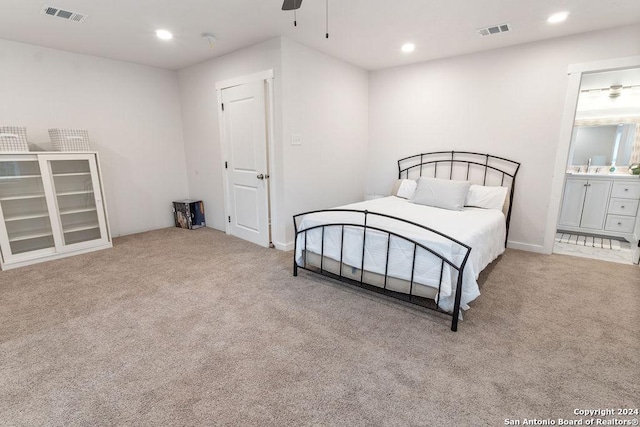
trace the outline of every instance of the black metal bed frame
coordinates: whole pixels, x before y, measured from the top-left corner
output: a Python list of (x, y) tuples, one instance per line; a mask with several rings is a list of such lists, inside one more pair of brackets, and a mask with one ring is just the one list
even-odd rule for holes
[[(339, 209), (328, 209), (301, 213), (293, 216), (295, 234), (293, 275), (298, 276), (298, 269), (306, 270), (339, 280), (366, 289), (383, 294), (452, 316), (451, 331), (457, 331), (462, 291), (463, 273), (472, 248), (461, 242), (434, 229), (397, 217), (365, 210)], [(486, 185), (488, 173), (497, 173), (500, 178), (500, 186), (504, 186), (505, 180), (509, 176), (510, 198), (506, 220), (506, 233), (508, 237), (513, 201), (515, 182), (520, 163), (500, 157), (479, 153), (459, 151), (441, 151), (439, 152), (423, 153), (398, 160), (398, 178), (408, 178), (413, 174), (421, 175), (433, 165), (433, 177), (438, 177), (438, 165), (449, 164), (448, 173), (445, 168), (445, 178), (453, 179), (455, 165), (466, 165), (466, 180), (469, 180), (472, 166), (481, 168), (482, 185)], [(394, 232), (373, 226), (368, 222), (370, 216), (382, 217), (414, 226), (440, 236), (458, 245), (465, 251), (461, 262), (457, 264), (423, 244)], [(410, 283), (408, 294), (387, 289), (389, 260), (391, 236), (408, 242), (414, 246)], [(437, 297), (435, 301), (415, 295), (413, 291), (416, 257), (418, 247), (439, 258), (441, 263)], [(376, 231), (387, 235), (386, 261), (383, 288), (364, 281), (364, 267), (367, 230)], [(343, 276), (344, 231), (346, 227), (363, 230), (362, 251), (362, 259), (360, 267), (352, 266), (360, 269), (360, 279), (356, 280)], [(339, 267), (339, 274), (330, 272), (323, 268), (324, 255), (325, 227), (341, 227), (341, 241)], [(329, 223), (317, 225), (303, 229), (298, 229), (298, 219), (306, 215), (318, 213), (337, 213), (340, 212), (349, 212), (363, 215), (362, 223), (354, 222)], [(440, 308), (439, 300), (445, 263), (457, 272), (456, 289), (453, 311), (448, 313)], [(321, 228), (320, 268), (307, 265), (307, 232)], [(298, 245), (298, 237), (304, 233), (303, 262), (300, 266), (296, 260)], [(514, 170), (508, 171), (503, 169), (505, 166)]]

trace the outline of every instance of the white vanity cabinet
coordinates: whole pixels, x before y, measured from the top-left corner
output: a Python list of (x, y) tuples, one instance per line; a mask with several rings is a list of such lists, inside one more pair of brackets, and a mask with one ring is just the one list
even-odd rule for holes
[(0, 266), (3, 270), (106, 248), (112, 247), (104, 199), (97, 153), (42, 152), (19, 154), (0, 154)]
[(603, 228), (607, 211), (607, 207), (611, 185), (611, 181), (568, 178), (565, 185), (565, 196), (564, 196), (559, 225), (564, 226), (576, 227), (599, 230)]
[(563, 231), (570, 231), (624, 238), (632, 242), (633, 237), (633, 231), (640, 202), (640, 179), (631, 176), (591, 175), (582, 175), (580, 176), (568, 176), (566, 180), (562, 206), (558, 228)]
[(607, 218), (605, 228), (606, 232), (625, 233), (633, 233), (640, 200), (640, 180), (636, 179), (635, 181), (617, 181), (613, 183)]

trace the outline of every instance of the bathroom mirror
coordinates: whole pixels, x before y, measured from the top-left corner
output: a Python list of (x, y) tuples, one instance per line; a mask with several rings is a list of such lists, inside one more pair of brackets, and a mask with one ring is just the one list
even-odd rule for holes
[(576, 123), (572, 137), (570, 160), (570, 166), (576, 166), (587, 165), (591, 159), (590, 166), (603, 167), (610, 166), (613, 162), (618, 166), (627, 166), (631, 159), (636, 134), (636, 125), (632, 123), (624, 123), (600, 125), (579, 125)]

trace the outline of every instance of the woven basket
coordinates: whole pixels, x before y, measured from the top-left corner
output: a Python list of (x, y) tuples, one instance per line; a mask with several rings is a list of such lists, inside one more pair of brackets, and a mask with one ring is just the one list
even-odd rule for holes
[(90, 151), (90, 142), (87, 130), (77, 129), (61, 129), (56, 128), (48, 130), (54, 151)]
[(26, 130), (26, 127), (6, 126), (0, 126), (0, 152), (29, 152)]

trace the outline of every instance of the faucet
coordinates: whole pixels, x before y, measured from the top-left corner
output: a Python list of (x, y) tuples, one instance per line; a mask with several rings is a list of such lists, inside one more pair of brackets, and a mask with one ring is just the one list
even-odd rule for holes
[(590, 158), (589, 157), (588, 162), (586, 168), (586, 173), (589, 173), (589, 170), (591, 166), (592, 159)]

